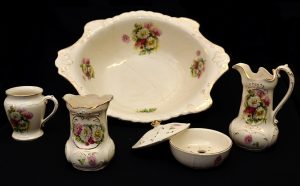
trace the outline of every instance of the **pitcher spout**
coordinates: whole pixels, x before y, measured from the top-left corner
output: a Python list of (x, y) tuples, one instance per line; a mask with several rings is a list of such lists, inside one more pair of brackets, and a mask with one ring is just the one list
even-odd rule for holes
[(245, 77), (245, 76), (249, 78), (250, 78), (249, 72), (250, 74), (251, 70), (249, 66), (250, 65), (248, 65), (244, 63), (238, 63), (232, 66), (232, 68), (236, 70), (240, 73), (241, 77)]
[(69, 101), (76, 95), (70, 94), (66, 94), (63, 96), (63, 100), (67, 103), (71, 102)]
[(63, 98), (67, 104), (69, 106), (74, 109), (79, 108), (93, 109), (98, 107), (102, 105), (109, 104), (109, 103), (113, 98), (113, 96), (111, 95), (106, 95), (99, 97), (98, 95), (92, 94), (87, 95), (83, 96), (70, 94), (67, 94), (63, 96)]
[(232, 68), (237, 70), (240, 74), (242, 78), (245, 77), (248, 79), (257, 80), (263, 80), (272, 81), (276, 80), (276, 76), (277, 77), (274, 69), (272, 70), (273, 74), (270, 74), (265, 68), (261, 67), (260, 67), (256, 73), (253, 72), (248, 64), (243, 63), (239, 63), (234, 65), (233, 64)]

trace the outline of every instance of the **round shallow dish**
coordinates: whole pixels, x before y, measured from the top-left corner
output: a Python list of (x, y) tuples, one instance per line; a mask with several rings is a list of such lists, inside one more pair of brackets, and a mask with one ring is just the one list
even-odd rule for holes
[(232, 140), (226, 135), (220, 132), (214, 130), (202, 128), (190, 128), (178, 134), (171, 138), (170, 143), (171, 150), (176, 160), (186, 166), (197, 169), (202, 169), (215, 167), (221, 164), (228, 155), (232, 146)]
[(212, 103), (210, 92), (214, 84), (223, 73), (228, 70), (229, 57), (222, 48), (207, 40), (199, 31), (199, 24), (193, 20), (186, 18), (176, 18), (158, 13), (143, 11), (136, 11), (122, 14), (108, 19), (91, 21), (85, 25), (82, 37), (70, 47), (60, 50), (55, 63), (59, 74), (66, 78), (76, 89), (80, 95), (93, 94), (103, 95), (108, 94), (114, 95), (114, 99), (111, 103), (107, 115), (130, 121), (147, 123), (156, 120), (165, 120), (182, 115), (200, 112), (210, 107)]

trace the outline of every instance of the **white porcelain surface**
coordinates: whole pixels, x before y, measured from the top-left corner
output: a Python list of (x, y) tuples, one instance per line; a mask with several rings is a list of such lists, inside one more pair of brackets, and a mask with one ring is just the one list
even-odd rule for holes
[(181, 163), (186, 166), (197, 169), (203, 169), (215, 167), (219, 165), (226, 159), (229, 154), (230, 150), (232, 146), (232, 142), (230, 138), (226, 135), (220, 132), (214, 130), (202, 128), (190, 128), (172, 137), (170, 141), (170, 145), (172, 153), (177, 161)]
[(141, 137), (136, 144), (132, 146), (133, 149), (146, 147), (151, 146), (169, 139), (176, 134), (183, 131), (187, 129), (190, 125), (189, 123), (169, 123), (167, 124), (166, 124), (154, 126), (154, 128), (150, 130)]
[[(275, 143), (278, 137), (279, 129), (278, 131), (276, 115), (292, 93), (294, 85), (294, 76), (288, 65), (282, 65), (273, 70), (271, 75), (265, 68), (261, 67), (259, 68), (258, 72), (254, 73), (247, 64), (239, 63), (232, 67), (239, 72), (241, 76), (243, 87), (242, 99), (238, 116), (232, 121), (229, 127), (229, 133), (234, 142), (239, 146), (249, 150), (254, 150), (256, 151), (265, 149)], [(273, 93), (278, 81), (280, 71), (286, 72), (289, 78), (289, 87), (286, 94), (275, 108), (273, 110)]]
[(70, 136), (66, 143), (65, 148), (65, 154), (68, 161), (77, 169), (85, 171), (96, 171), (104, 168), (110, 161), (113, 157), (115, 152), (115, 146), (113, 141), (110, 137), (108, 132), (107, 119), (106, 111), (113, 96), (109, 95), (102, 96), (92, 95), (80, 96), (78, 95), (66, 94), (63, 98), (66, 102), (67, 107), (70, 113)]
[(212, 103), (210, 92), (214, 84), (223, 73), (228, 70), (229, 57), (222, 48), (207, 40), (199, 31), (199, 23), (187, 18), (176, 18), (158, 13), (142, 11), (124, 13), (109, 19), (91, 21), (85, 25), (82, 37), (70, 47), (60, 50), (55, 63), (58, 69), (58, 73), (70, 81), (80, 95), (93, 94), (101, 95), (112, 94), (114, 98), (108, 110), (108, 115), (126, 120), (137, 122), (150, 122), (154, 120), (166, 120), (181, 115), (200, 112), (210, 107)]
[[(13, 129), (12, 137), (17, 140), (24, 141), (37, 139), (43, 135), (43, 131), (42, 128), (47, 121), (53, 116), (56, 111), (58, 107), (58, 103), (55, 97), (51, 95), (46, 96), (42, 95), (43, 89), (39, 87), (35, 86), (18, 86), (6, 90), (6, 94), (7, 96), (4, 101), (4, 107), (8, 118)], [(45, 113), (46, 105), (48, 100), (53, 101), (54, 105), (51, 113), (46, 117), (44, 117)]]

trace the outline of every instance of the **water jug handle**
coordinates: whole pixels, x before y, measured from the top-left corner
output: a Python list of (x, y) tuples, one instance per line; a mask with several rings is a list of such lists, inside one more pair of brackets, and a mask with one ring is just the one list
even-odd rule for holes
[(295, 81), (293, 73), (290, 68), (289, 68), (287, 64), (279, 66), (278, 66), (275, 71), (278, 78), (280, 78), (280, 71), (282, 70), (286, 72), (289, 78), (289, 87), (285, 95), (274, 110), (273, 113), (273, 120), (274, 124), (276, 124), (278, 123), (278, 119), (277, 121), (276, 116), (278, 112), (282, 107), (287, 100), (290, 96), (292, 92), (294, 87), (294, 83)]
[(52, 95), (46, 95), (48, 96), (44, 96), (44, 101), (46, 104), (48, 99), (49, 100), (53, 101), (54, 105), (54, 108), (53, 108), (51, 113), (45, 118), (42, 120), (41, 124), (42, 128), (47, 120), (48, 121), (50, 118), (51, 117), (52, 117), (57, 110), (58, 106), (58, 102), (56, 98)]

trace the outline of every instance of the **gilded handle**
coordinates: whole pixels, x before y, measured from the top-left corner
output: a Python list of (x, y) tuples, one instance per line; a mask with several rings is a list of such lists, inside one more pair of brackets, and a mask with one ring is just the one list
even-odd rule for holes
[(278, 123), (278, 119), (277, 121), (276, 116), (278, 112), (282, 107), (287, 100), (290, 96), (293, 90), (295, 81), (293, 73), (290, 68), (289, 68), (287, 64), (283, 65), (282, 65), (276, 68), (276, 73), (277, 77), (280, 77), (280, 71), (282, 70), (286, 72), (289, 78), (289, 87), (285, 95), (274, 110), (273, 113), (273, 121), (276, 125)]
[(44, 101), (46, 104), (48, 99), (49, 100), (53, 101), (54, 105), (54, 107), (52, 111), (47, 117), (42, 120), (41, 126), (43, 127), (45, 123), (46, 122), (54, 115), (57, 110), (58, 106), (58, 102), (56, 98), (52, 95), (49, 95), (44, 97)]

